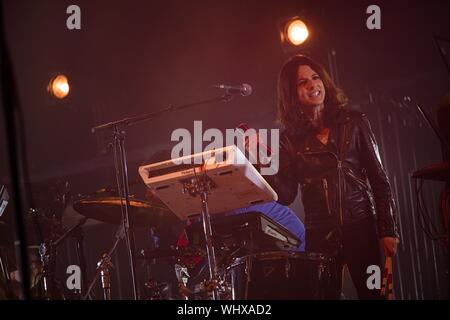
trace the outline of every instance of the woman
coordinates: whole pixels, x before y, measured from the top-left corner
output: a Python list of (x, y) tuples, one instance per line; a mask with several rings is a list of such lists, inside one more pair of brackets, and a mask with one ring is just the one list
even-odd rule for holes
[(280, 136), (280, 168), (277, 175), (269, 179), (279, 196), (279, 202), (286, 204), (293, 203), (300, 185), (305, 212), (306, 240), (306, 251), (335, 255), (336, 267), (336, 284), (330, 294), (330, 298), (339, 298), (341, 291), (341, 275), (344, 264), (347, 264), (360, 299), (374, 299), (379, 297), (379, 290), (371, 290), (367, 288), (367, 266), (378, 265), (383, 271), (379, 246), (380, 242), (386, 256), (394, 256), (398, 237), (394, 214), (394, 203), (388, 179), (382, 166), (376, 142), (368, 121), (364, 114), (346, 109), (347, 99), (344, 93), (336, 87), (323, 67), (308, 57), (297, 54), (285, 63), (279, 75), (278, 89), (279, 101), (278, 109), (279, 119), (285, 129)]

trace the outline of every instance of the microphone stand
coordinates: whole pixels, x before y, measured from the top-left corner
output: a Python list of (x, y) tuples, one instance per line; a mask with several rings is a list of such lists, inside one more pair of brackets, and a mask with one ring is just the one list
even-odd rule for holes
[[(124, 128), (137, 123), (154, 119), (167, 113), (214, 102), (229, 102), (233, 96), (228, 90), (224, 95), (217, 97), (175, 107), (171, 106), (162, 110), (133, 117), (128, 117), (121, 120), (111, 122), (93, 127), (91, 130), (92, 133), (103, 130), (113, 129), (114, 153), (114, 157), (119, 196), (121, 199), (125, 198), (125, 204), (121, 201), (122, 218), (131, 272), (133, 288), (134, 299), (138, 300), (138, 289), (135, 268), (135, 249), (133, 232), (130, 229), (129, 217), (130, 205), (130, 199), (128, 180), (129, 182), (126, 157), (125, 144), (125, 132)], [(119, 171), (121, 174), (122, 178), (121, 184), (119, 181)], [(116, 162), (119, 157), (120, 163)]]

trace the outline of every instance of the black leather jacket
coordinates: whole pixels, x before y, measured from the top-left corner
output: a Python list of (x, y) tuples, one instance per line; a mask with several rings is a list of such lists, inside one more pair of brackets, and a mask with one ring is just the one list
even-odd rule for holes
[(325, 146), (312, 134), (308, 136), (301, 133), (292, 133), (282, 132), (280, 139), (280, 168), (278, 174), (268, 179), (278, 194), (280, 203), (287, 205), (293, 202), (297, 194), (298, 184), (300, 184), (305, 212), (305, 224), (307, 229), (329, 225), (346, 225), (376, 213), (379, 237), (391, 236), (398, 237), (397, 229), (394, 215), (394, 203), (388, 178), (383, 168), (374, 136), (367, 118), (364, 114), (355, 111), (341, 110), (337, 114), (331, 127), (328, 142)]

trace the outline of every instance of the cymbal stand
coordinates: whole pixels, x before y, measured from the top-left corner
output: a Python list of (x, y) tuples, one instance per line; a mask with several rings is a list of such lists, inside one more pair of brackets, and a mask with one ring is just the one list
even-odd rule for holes
[(110, 272), (109, 267), (113, 266), (111, 262), (111, 258), (107, 253), (103, 254), (101, 259), (97, 264), (97, 266), (100, 272), (101, 278), (102, 287), (104, 292), (104, 300), (111, 300), (111, 289)]
[(111, 300), (111, 288), (109, 267), (113, 266), (111, 262), (111, 257), (115, 251), (119, 242), (123, 239), (125, 234), (123, 225), (120, 225), (118, 230), (116, 233), (116, 239), (112, 247), (108, 252), (103, 254), (100, 261), (97, 264), (96, 274), (89, 285), (87, 290), (84, 296), (83, 295), (83, 300), (86, 300), (89, 296), (98, 278), (101, 276), (102, 286), (104, 292), (104, 296), (105, 300)]
[(55, 250), (53, 245), (51, 241), (45, 241), (40, 244), (39, 251), (41, 261), (42, 265), (42, 278), (44, 295), (43, 298), (47, 300), (50, 300), (54, 298), (54, 258), (53, 260)]

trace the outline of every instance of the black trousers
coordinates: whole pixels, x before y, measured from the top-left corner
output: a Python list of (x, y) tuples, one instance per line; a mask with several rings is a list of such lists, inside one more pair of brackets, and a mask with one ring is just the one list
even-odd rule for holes
[(342, 280), (343, 268), (346, 263), (348, 268), (353, 282), (356, 288), (359, 300), (377, 300), (381, 298), (379, 289), (369, 289), (367, 285), (367, 280), (371, 274), (366, 273), (368, 266), (373, 265), (379, 266), (382, 277), (383, 267), (379, 239), (377, 233), (375, 218), (372, 216), (353, 223), (339, 227), (335, 227), (329, 226), (311, 229), (306, 228), (306, 252), (322, 253), (333, 256), (334, 258), (330, 268), (331, 272), (331, 281), (326, 295), (328, 299), (340, 299), (342, 290)]

